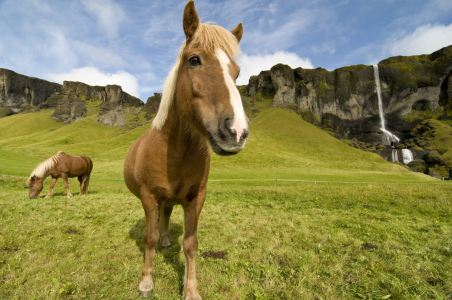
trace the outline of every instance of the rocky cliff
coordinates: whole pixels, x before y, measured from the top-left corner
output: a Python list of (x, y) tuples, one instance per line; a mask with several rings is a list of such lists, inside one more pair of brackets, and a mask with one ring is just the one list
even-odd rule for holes
[[(291, 68), (287, 65), (279, 64), (272, 67), (270, 71), (263, 71), (257, 76), (252, 76), (247, 87), (247, 93), (249, 97), (259, 94), (273, 95), (273, 106), (293, 109), (300, 113), (305, 112), (311, 112), (317, 116), (324, 126), (336, 131), (338, 138), (356, 138), (361, 141), (372, 142), (377, 142), (381, 140), (380, 122), (373, 66), (360, 65), (345, 67), (330, 71), (320, 68), (315, 69)], [(392, 57), (381, 61), (378, 65), (382, 90), (382, 99), (387, 128), (401, 138), (406, 138), (413, 125), (407, 124), (404, 120), (413, 110), (422, 111), (440, 111), (444, 118), (450, 118), (452, 107), (452, 45), (439, 50), (429, 55)]]
[(38, 109), (44, 109), (55, 108), (52, 118), (65, 123), (70, 123), (86, 117), (86, 102), (101, 102), (96, 120), (104, 125), (121, 127), (126, 125), (125, 118), (123, 110), (134, 106), (137, 114), (140, 111), (144, 104), (141, 100), (128, 94), (122, 90), (121, 86), (116, 85), (98, 86), (90, 86), (84, 83), (78, 82), (64, 81), (63, 85), (25, 76), (6, 69), (0, 69), (0, 118), (16, 113)]
[(28, 111), (31, 107), (36, 106), (44, 102), (51, 96), (61, 92), (61, 85), (56, 83), (49, 82), (41, 79), (25, 76), (10, 70), (0, 68), (0, 117), (2, 117), (23, 111)]

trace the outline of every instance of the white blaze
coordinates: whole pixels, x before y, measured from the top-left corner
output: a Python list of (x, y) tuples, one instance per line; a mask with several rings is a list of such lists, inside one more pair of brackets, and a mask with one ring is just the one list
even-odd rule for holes
[(232, 124), (232, 129), (236, 130), (238, 143), (242, 135), (243, 130), (247, 129), (248, 124), (247, 123), (240, 95), (238, 90), (235, 84), (233, 79), (229, 73), (229, 69), (228, 65), (230, 62), (229, 58), (223, 50), (217, 49), (216, 51), (216, 55), (221, 65), (226, 85), (229, 91), (231, 105), (232, 105), (234, 113), (234, 118)]

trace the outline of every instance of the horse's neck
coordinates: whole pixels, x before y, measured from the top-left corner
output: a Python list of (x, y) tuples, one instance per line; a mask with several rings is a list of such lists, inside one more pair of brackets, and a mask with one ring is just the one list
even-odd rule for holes
[(207, 138), (200, 136), (200, 134), (191, 130), (180, 118), (175, 109), (171, 113), (162, 129), (162, 133), (168, 142), (168, 151), (172, 153), (173, 158), (180, 157), (185, 160), (205, 158), (211, 154), (207, 143)]
[(57, 170), (57, 166), (59, 162), (56, 162), (44, 175), (42, 180), (44, 180), (49, 176), (56, 173), (60, 173)]
[(49, 171), (45, 173), (45, 175), (40, 178), (36, 179), (36, 181), (42, 182), (50, 175), (50, 171)]

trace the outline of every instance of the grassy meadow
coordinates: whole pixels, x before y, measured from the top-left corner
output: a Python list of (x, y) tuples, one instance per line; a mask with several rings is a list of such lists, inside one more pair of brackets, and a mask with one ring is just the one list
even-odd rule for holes
[[(212, 166), (207, 198), (200, 220), (197, 271), (200, 295), (205, 299), (452, 299), (452, 185), (418, 173), (409, 172), (402, 166), (384, 161), (377, 155), (352, 148), (304, 121), (295, 113), (275, 108), (263, 109), (251, 122), (251, 135), (244, 150), (236, 156), (226, 157), (212, 156)], [(37, 113), (14, 115), (0, 120), (0, 299), (141, 299), (136, 289), (140, 280), (143, 257), (144, 214), (140, 202), (127, 190), (122, 179), (122, 164), (130, 144), (148, 128), (149, 124), (131, 129), (106, 127), (94, 122), (95, 111), (84, 119), (66, 126), (51, 119), (52, 110), (43, 110)], [(86, 155), (92, 158), (94, 167), (88, 195), (67, 199), (61, 180), (57, 182), (52, 199), (44, 199), (50, 180), (46, 180), (44, 189), (39, 199), (29, 200), (23, 186), (26, 178), (38, 163), (60, 150), (75, 155)], [(175, 207), (170, 226), (171, 247), (167, 249), (158, 248), (155, 258), (154, 292), (149, 299), (180, 299), (185, 259), (182, 249), (183, 223), (182, 208)], [(70, 188), (74, 195), (78, 188), (77, 179), (70, 179)]]

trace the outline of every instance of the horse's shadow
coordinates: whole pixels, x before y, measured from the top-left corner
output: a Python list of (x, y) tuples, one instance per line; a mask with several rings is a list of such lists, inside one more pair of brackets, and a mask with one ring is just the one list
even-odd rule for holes
[[(68, 196), (66, 195), (68, 194), (64, 191), (60, 191), (62, 192), (56, 192), (52, 193), (51, 199), (53, 197), (65, 196), (64, 197)], [(90, 191), (86, 194), (85, 194), (81, 196), (92, 194), (97, 194), (100, 192), (94, 191)], [(72, 197), (79, 197), (79, 191), (75, 192), (76, 193), (70, 192), (72, 193)], [(38, 197), (42, 198), (45, 198), (47, 194), (42, 194)]]
[[(180, 288), (180, 293), (182, 293), (182, 286), (185, 273), (185, 267), (184, 263), (180, 259), (179, 254), (182, 248), (179, 238), (183, 233), (183, 227), (178, 224), (170, 223), (169, 230), (169, 234), (171, 245), (169, 248), (162, 248), (159, 241), (156, 252), (164, 257), (165, 262), (171, 265), (178, 276), (178, 280)], [(145, 251), (144, 240), (145, 226), (146, 222), (144, 217), (137, 221), (133, 227), (129, 231), (129, 237), (135, 240), (137, 246), (141, 252), (143, 256), (143, 261), (144, 263)]]

